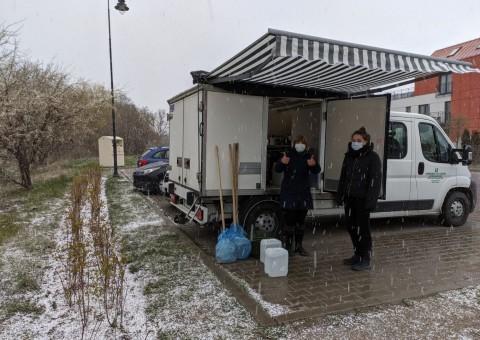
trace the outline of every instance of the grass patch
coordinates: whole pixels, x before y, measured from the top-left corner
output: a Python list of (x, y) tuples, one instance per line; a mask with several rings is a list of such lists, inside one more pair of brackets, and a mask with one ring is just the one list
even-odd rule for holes
[(99, 164), (99, 162), (98, 158), (83, 158), (85, 159), (81, 159), (67, 160), (63, 162), (62, 163), (62, 167), (66, 169), (74, 170), (76, 172), (82, 171), (84, 169), (90, 166)]
[[(46, 179), (40, 180), (34, 182), (34, 188), (30, 190), (17, 186), (10, 186), (8, 189), (0, 190), (0, 210), (2, 210), (0, 217), (0, 245), (3, 244), (19, 233), (23, 228), (23, 224), (28, 222), (33, 213), (39, 215), (48, 208), (54, 199), (62, 199), (64, 196), (71, 182), (74, 175), (89, 165), (99, 161), (95, 159), (82, 159), (62, 162), (43, 171), (49, 173), (50, 177)], [(49, 249), (52, 245), (47, 242), (43, 244)], [(61, 168), (69, 170), (66, 174)]]
[(40, 289), (40, 285), (36, 279), (36, 278), (31, 275), (30, 274), (25, 272), (21, 272), (14, 276), (16, 292), (23, 293), (31, 291), (36, 291)]
[[(124, 237), (122, 244), (122, 253), (128, 265), (128, 272), (135, 273), (146, 266), (155, 268), (163, 265), (174, 266), (178, 266), (178, 260), (188, 251), (184, 244), (179, 241), (179, 236), (175, 233), (159, 235), (155, 235), (158, 231), (158, 227), (147, 227), (140, 231), (133, 237), (130, 235)], [(151, 264), (148, 262), (154, 262)]]
[(37, 291), (40, 289), (40, 285), (39, 281), (41, 276), (39, 264), (34, 260), (27, 260), (20, 258), (20, 259), (16, 256), (12, 256), (7, 258), (5, 262), (9, 262), (10, 271), (8, 275), (8, 280), (3, 281), (2, 290), (8, 295), (23, 294), (29, 292)]
[[(27, 253), (38, 254), (44, 254), (55, 250), (56, 246), (56, 242), (51, 237), (50, 235), (39, 234), (34, 237), (22, 240), (22, 247)], [(55, 225), (48, 226), (53, 229)], [(45, 228), (42, 229), (45, 230)]]
[(125, 167), (136, 167), (137, 159), (138, 161), (138, 156), (126, 156), (124, 157), (125, 163)]
[(273, 326), (262, 326), (258, 325), (253, 332), (259, 339), (274, 339), (283, 338), (287, 336), (288, 339), (288, 335), (287, 328), (285, 325)]
[(62, 198), (65, 194), (66, 190), (72, 179), (72, 175), (62, 175), (40, 182), (36, 183), (34, 188), (26, 193), (30, 204), (50, 203), (45, 201), (57, 198)]
[(63, 198), (71, 180), (70, 176), (63, 175), (38, 183), (33, 189), (29, 191), (23, 188), (15, 188), (5, 192), (0, 204), (0, 209), (5, 209), (0, 215), (0, 246), (10, 240), (20, 232), (33, 216), (33, 214), (39, 214), (49, 208), (53, 199), (58, 199)]
[(45, 307), (37, 305), (29, 299), (13, 299), (4, 303), (0, 307), (5, 319), (7, 319), (17, 314), (26, 314), (41, 315), (44, 311)]
[(18, 223), (19, 217), (18, 213), (14, 212), (8, 212), (0, 214), (0, 245), (5, 243), (13, 237), (16, 236), (21, 228)]
[(175, 331), (173, 330), (171, 331), (167, 331), (159, 332), (157, 335), (157, 339), (160, 340), (165, 340), (178, 339), (180, 338), (185, 340), (194, 339), (191, 337), (186, 337), (185, 334), (181, 334), (179, 331)]
[(147, 203), (145, 201), (138, 193), (133, 194), (128, 196), (129, 203), (128, 207), (124, 206), (124, 197), (125, 195), (133, 192), (133, 188), (128, 181), (128, 187), (125, 187), (126, 180), (121, 177), (108, 177), (106, 184), (106, 194), (108, 203), (109, 217), (110, 221), (115, 225), (124, 225), (142, 219), (142, 215), (141, 211), (145, 211)]

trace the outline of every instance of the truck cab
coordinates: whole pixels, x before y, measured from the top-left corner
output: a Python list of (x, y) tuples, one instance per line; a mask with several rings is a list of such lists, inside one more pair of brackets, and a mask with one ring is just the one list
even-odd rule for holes
[(476, 185), (471, 179), (471, 175), (467, 165), (471, 163), (471, 149), (456, 150), (453, 144), (435, 119), (428, 116), (414, 113), (390, 112), (389, 133), (387, 159), (387, 184), (385, 201), (380, 201), (373, 217), (383, 217), (411, 215), (440, 215), (444, 224), (456, 226), (463, 225), (476, 204)]

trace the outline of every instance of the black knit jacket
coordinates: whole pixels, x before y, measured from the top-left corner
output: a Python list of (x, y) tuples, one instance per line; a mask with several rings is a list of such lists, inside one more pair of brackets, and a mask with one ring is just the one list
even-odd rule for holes
[(280, 208), (290, 210), (308, 210), (313, 208), (313, 204), (310, 190), (309, 173), (318, 174), (321, 169), (317, 161), (314, 166), (310, 166), (306, 163), (311, 156), (312, 155), (305, 151), (299, 154), (293, 147), (289, 152), (290, 160), (288, 164), (283, 164), (280, 159), (275, 163), (274, 170), (277, 172), (283, 172), (284, 174), (281, 187), (280, 202)]
[(373, 151), (373, 143), (367, 144), (359, 150), (353, 150), (349, 142), (348, 150), (345, 154), (337, 191), (337, 203), (342, 204), (344, 196), (354, 198), (365, 199), (365, 209), (371, 211), (375, 210), (382, 183), (382, 179), (381, 160), (377, 153)]

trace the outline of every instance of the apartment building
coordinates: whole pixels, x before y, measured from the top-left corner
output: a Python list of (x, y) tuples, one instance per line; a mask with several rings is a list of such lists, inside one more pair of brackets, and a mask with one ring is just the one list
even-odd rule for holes
[[(417, 112), (430, 115), (435, 118), (441, 123), (448, 121), (451, 116), (458, 115), (465, 115), (468, 120), (468, 127), (470, 131), (475, 130), (480, 130), (480, 73), (451, 74), (438, 74), (440, 75), (424, 80), (419, 80), (409, 87), (398, 90), (392, 92), (392, 96), (391, 109), (396, 111)], [(472, 40), (437, 50), (431, 55), (434, 57), (451, 59), (462, 61), (471, 62), (475, 68), (480, 68), (480, 38)]]

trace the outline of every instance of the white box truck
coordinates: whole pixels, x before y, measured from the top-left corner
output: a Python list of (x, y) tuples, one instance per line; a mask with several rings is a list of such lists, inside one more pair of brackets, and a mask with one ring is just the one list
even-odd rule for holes
[(447, 225), (461, 226), (476, 205), (476, 188), (467, 166), (471, 161), (471, 148), (456, 149), (437, 121), (429, 116), (411, 113), (390, 112), (390, 95), (373, 95), (379, 86), (422, 75), (424, 79), (434, 72), (480, 72), (467, 63), (415, 55), (273, 30), (211, 72), (192, 72), (196, 86), (170, 99), (170, 169), (168, 189), (172, 204), (187, 218), (200, 224), (220, 223), (219, 177), (217, 172), (216, 147), (220, 150), (222, 193), (226, 218), (232, 217), (231, 178), (228, 144), (239, 143), (238, 193), (239, 197), (239, 221), (254, 240), (275, 236), (282, 222), (282, 213), (278, 203), (281, 177), (272, 171), (273, 164), (290, 145), (292, 138), (299, 134), (306, 135), (315, 158), (322, 167), (320, 175), (311, 176), (311, 191), (314, 203), (313, 214), (341, 214), (342, 208), (337, 206), (334, 199), (343, 159), (351, 133), (363, 125), (370, 132), (376, 151), (382, 160), (384, 178), (380, 200), (372, 217), (387, 217), (425, 215), (441, 215)]

